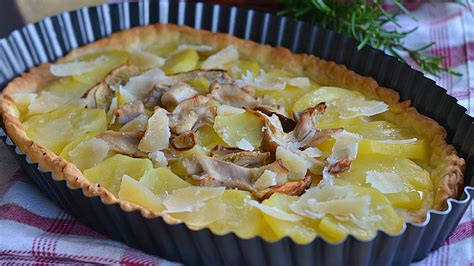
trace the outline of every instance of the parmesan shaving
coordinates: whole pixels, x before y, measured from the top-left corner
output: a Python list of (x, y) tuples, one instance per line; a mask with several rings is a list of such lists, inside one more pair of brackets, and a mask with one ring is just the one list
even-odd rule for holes
[(232, 45), (230, 45), (225, 48), (207, 58), (200, 66), (204, 69), (210, 69), (221, 68), (225, 65), (231, 62), (239, 59), (239, 54), (237, 49)]
[(190, 186), (183, 188), (174, 190), (170, 196), (163, 202), (166, 208), (164, 212), (168, 213), (191, 212), (196, 211), (200, 209), (205, 206), (205, 201), (221, 196), (224, 193), (225, 189), (224, 187), (202, 187)]
[(366, 181), (374, 188), (378, 190), (383, 193), (396, 193), (404, 191), (408, 188), (406, 186), (403, 182), (401, 178), (398, 174), (389, 172), (367, 171)]
[(84, 62), (76, 61), (65, 63), (54, 64), (50, 66), (50, 71), (54, 76), (61, 77), (65, 77), (69, 76), (78, 75), (85, 73), (91, 72), (101, 67), (105, 61), (109, 60), (106, 56), (101, 56), (92, 61), (86, 61)]
[(154, 167), (164, 167), (168, 165), (168, 163), (167, 159), (162, 151), (156, 151), (148, 154), (148, 157), (153, 161)]
[(258, 190), (262, 190), (275, 185), (277, 184), (276, 177), (276, 173), (269, 170), (265, 170), (263, 173), (257, 180), (254, 184), (254, 187)]
[(147, 129), (145, 133), (138, 146), (141, 151), (149, 152), (153, 152), (158, 150), (162, 150), (168, 147), (171, 134), (169, 127), (169, 119), (167, 115), (167, 110), (160, 108), (154, 110), (154, 114), (150, 118), (148, 122)]
[(249, 200), (247, 201), (248, 205), (249, 205), (258, 209), (265, 214), (266, 214), (280, 220), (287, 221), (293, 221), (291, 222), (299, 221), (303, 218), (298, 215), (289, 213), (288, 213), (275, 207), (268, 206), (260, 203), (254, 200)]

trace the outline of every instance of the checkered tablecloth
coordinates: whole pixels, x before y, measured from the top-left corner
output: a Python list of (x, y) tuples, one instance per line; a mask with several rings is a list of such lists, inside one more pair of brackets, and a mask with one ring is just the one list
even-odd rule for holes
[[(131, 248), (121, 243), (111, 240), (81, 224), (47, 199), (21, 171), (17, 171), (0, 193), (0, 264), (17, 263), (33, 264), (70, 263), (131, 264), (154, 264), (171, 265), (172, 263)], [(432, 54), (447, 56), (446, 64), (463, 74), (462, 78), (444, 74), (439, 77), (431, 77), (441, 86), (447, 89), (448, 93), (459, 99), (460, 104), (466, 107), (470, 115), (474, 114), (474, 101), (471, 105), (474, 89), (474, 17), (470, 12), (458, 5), (452, 3), (424, 4), (416, 1), (410, 8), (419, 21), (414, 21), (404, 15), (400, 15), (400, 23), (407, 29), (415, 26), (419, 29), (406, 40), (407, 45), (418, 47), (432, 41), (436, 42), (436, 46), (431, 50)], [(474, 265), (474, 214), (471, 204), (453, 235), (444, 243), (442, 247), (417, 264), (438, 265)]]

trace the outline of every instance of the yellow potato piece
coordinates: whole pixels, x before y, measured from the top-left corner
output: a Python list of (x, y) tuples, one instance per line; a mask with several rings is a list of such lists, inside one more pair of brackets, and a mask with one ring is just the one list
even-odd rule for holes
[(222, 235), (231, 232), (235, 233), (240, 237), (246, 239), (259, 235), (265, 238), (263, 239), (270, 240), (275, 238), (275, 237), (269, 226), (268, 226), (259, 210), (247, 204), (246, 201), (250, 199), (250, 193), (248, 192), (237, 190), (226, 190), (221, 198), (222, 202), (227, 206), (225, 216), (221, 219), (209, 225), (209, 227), (215, 234)]
[(143, 176), (141, 177), (139, 182), (150, 189), (154, 194), (161, 195), (165, 196), (169, 194), (174, 190), (190, 186), (191, 185), (176, 175), (170, 170), (166, 167), (154, 168), (156, 169), (147, 170)]
[[(67, 144), (62, 150), (59, 156), (65, 159), (69, 162), (75, 164), (81, 171), (95, 166), (112, 153), (109, 151), (108, 147), (104, 146), (105, 143), (101, 143), (99, 139), (99, 145), (96, 145), (94, 142), (90, 143), (87, 142), (95, 136), (98, 132), (90, 132), (83, 135), (77, 139)], [(75, 149), (78, 147), (79, 145), (79, 149)]]
[[(319, 220), (313, 219), (304, 219), (300, 221), (287, 221), (279, 219), (266, 213), (262, 213), (264, 217), (266, 222), (268, 223), (272, 230), (278, 238), (282, 238), (288, 236), (296, 242), (300, 244), (305, 244), (310, 242), (316, 237), (317, 233), (317, 227), (319, 223)], [(292, 210), (287, 206), (292, 203), (298, 199), (298, 197), (285, 195), (286, 194), (275, 193), (268, 199), (262, 202), (262, 204), (268, 206), (277, 208), (283, 211), (288, 213), (293, 214)]]
[(342, 226), (340, 226), (334, 218), (330, 217), (325, 217), (323, 218), (322, 218), (319, 224), (319, 228), (322, 236), (327, 240), (331, 242), (338, 242), (343, 240), (347, 235), (347, 233)]
[(324, 102), (329, 103), (341, 98), (350, 98), (363, 97), (363, 95), (358, 92), (336, 87), (321, 87), (316, 89), (315, 89), (310, 92), (306, 94), (297, 101), (295, 103), (293, 107), (293, 112), (299, 112), (303, 111), (308, 108), (313, 107), (319, 103)]
[(70, 142), (78, 138), (88, 132), (99, 132), (107, 129), (107, 121), (105, 111), (101, 109), (84, 109), (81, 105), (69, 104), (61, 107), (49, 113), (37, 115), (30, 118), (22, 124), (29, 137), (43, 145), (50, 150), (57, 154)]
[(207, 94), (209, 91), (210, 82), (206, 79), (204, 77), (200, 77), (189, 81), (188, 83), (194, 88), (201, 94)]
[[(382, 154), (414, 159), (423, 159), (426, 157), (428, 146), (425, 140), (416, 136), (416, 135), (412, 130), (405, 128), (400, 128), (386, 121), (373, 121), (373, 122), (351, 125), (344, 127), (347, 131), (361, 135), (364, 138), (360, 141), (358, 153), (363, 154)], [(398, 140), (414, 140), (416, 141), (402, 142), (404, 141), (396, 142)], [(395, 139), (395, 143), (391, 141)]]
[(204, 126), (199, 128), (196, 132), (198, 144), (203, 147), (210, 150), (214, 148), (215, 146), (219, 145), (223, 145), (226, 143), (219, 136), (215, 131), (213, 127), (206, 125)]
[(291, 114), (294, 103), (304, 95), (311, 90), (308, 88), (301, 88), (288, 85), (282, 90), (257, 90), (256, 93), (257, 96), (261, 96), (264, 95), (274, 99), (279, 106), (283, 106), (285, 110), (288, 114)]
[(263, 121), (258, 117), (248, 112), (245, 112), (240, 114), (225, 116), (216, 116), (214, 123), (214, 130), (224, 142), (233, 147), (238, 147), (247, 150), (252, 150), (259, 147), (263, 137), (263, 133), (262, 129), (264, 125)]
[(195, 68), (199, 60), (199, 56), (195, 49), (187, 49), (185, 50), (173, 55), (166, 59), (165, 64), (161, 67), (167, 75), (190, 71)]
[(44, 90), (49, 92), (55, 95), (68, 100), (77, 99), (81, 98), (87, 91), (95, 85), (95, 83), (85, 82), (81, 82), (69, 77), (67, 78), (62, 78), (47, 85)]
[(163, 204), (161, 199), (157, 196), (144, 184), (127, 175), (124, 175), (121, 182), (120, 187), (118, 194), (119, 199), (134, 203), (157, 212), (163, 211), (165, 208)]
[(382, 173), (393, 173), (399, 176), (406, 187), (406, 190), (399, 192), (394, 195), (387, 193), (387, 197), (392, 203), (394, 207), (401, 208), (412, 209), (410, 210), (418, 209), (421, 205), (422, 200), (421, 196), (425, 197), (427, 193), (432, 193), (433, 189), (433, 185), (428, 172), (409, 159), (395, 157), (384, 155), (358, 155), (357, 159), (353, 161), (350, 170), (341, 174), (337, 174), (337, 178), (343, 179), (360, 186), (370, 186), (366, 181), (367, 172), (372, 170)]
[(100, 186), (104, 187), (116, 195), (118, 195), (122, 178), (125, 174), (138, 180), (144, 174), (146, 170), (152, 169), (153, 165), (149, 159), (144, 159), (132, 158), (121, 154), (117, 154), (105, 160), (93, 168), (88, 169), (83, 172), (85, 177), (92, 183), (96, 184), (100, 184)]
[(100, 68), (94, 71), (86, 73), (79, 75), (73, 76), (74, 79), (83, 83), (90, 84), (94, 84), (104, 79), (109, 72), (123, 64), (127, 63), (129, 56), (127, 52), (123, 51), (104, 51), (99, 53), (88, 54), (78, 58), (78, 61), (91, 61), (96, 59), (100, 57), (104, 57), (106, 58)]

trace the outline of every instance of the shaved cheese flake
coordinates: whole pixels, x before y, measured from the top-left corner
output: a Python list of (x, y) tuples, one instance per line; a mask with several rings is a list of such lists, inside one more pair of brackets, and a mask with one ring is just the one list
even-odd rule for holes
[(147, 129), (144, 136), (139, 143), (138, 148), (142, 151), (149, 152), (153, 152), (158, 150), (162, 150), (168, 147), (171, 134), (169, 127), (169, 119), (167, 115), (167, 110), (160, 108), (155, 109), (154, 113), (150, 118), (148, 122)]
[(290, 176), (294, 179), (300, 179), (305, 176), (307, 171), (311, 166), (310, 162), (305, 158), (294, 152), (292, 152), (282, 146), (278, 146), (276, 152), (276, 158), (280, 160), (285, 168), (290, 171)]
[(357, 217), (364, 217), (370, 215), (370, 204), (371, 200), (370, 196), (356, 197), (354, 193), (351, 193), (351, 189), (342, 187), (343, 188), (335, 189), (339, 187), (322, 186), (324, 187), (314, 187), (306, 191), (306, 193), (301, 196), (299, 200), (289, 205), (291, 210), (300, 215), (312, 218), (316, 218), (318, 219), (323, 217), (327, 214), (338, 216), (348, 216), (352, 214)]
[(266, 74), (264, 70), (260, 70), (260, 76), (254, 77), (252, 73), (249, 71), (242, 75), (242, 79), (241, 80), (237, 80), (236, 83), (239, 86), (251, 86), (259, 90), (282, 90), (284, 89), (286, 85), (285, 81), (282, 81), (280, 78), (272, 76)]
[(247, 139), (243, 138), (242, 139), (236, 142), (236, 144), (237, 148), (248, 151), (253, 151), (255, 148), (253, 146)]
[(288, 213), (275, 207), (273, 207), (261, 204), (258, 202), (254, 200), (247, 200), (247, 204), (258, 209), (263, 213), (273, 217), (280, 220), (287, 221), (299, 221), (303, 218), (298, 215), (289, 213)]
[(373, 140), (380, 143), (393, 144), (407, 144), (416, 142), (419, 140), (416, 138), (412, 138), (410, 139), (391, 140)]
[(388, 109), (388, 105), (381, 101), (368, 101), (364, 99), (360, 99), (360, 101), (359, 102), (355, 101), (351, 103), (352, 104), (345, 109), (347, 110), (342, 111), (340, 116), (339, 117), (344, 119), (348, 119), (360, 116), (371, 116), (382, 113), (386, 112)]
[(156, 151), (148, 154), (148, 157), (153, 161), (154, 167), (164, 167), (168, 165), (168, 163), (167, 159), (165, 155), (162, 151)]
[(145, 131), (147, 127), (148, 121), (148, 116), (144, 114), (141, 114), (130, 121), (120, 128), (119, 132), (136, 132)]
[(269, 170), (264, 170), (263, 174), (258, 178), (254, 184), (254, 187), (258, 190), (262, 190), (269, 187), (273, 186), (277, 184), (276, 177), (276, 173)]
[(202, 187), (190, 186), (183, 188), (174, 190), (170, 196), (163, 202), (166, 208), (165, 212), (169, 213), (188, 212), (192, 212), (200, 209), (205, 206), (204, 202), (210, 199), (216, 198), (220, 196), (224, 193), (225, 189), (224, 187)]
[(102, 66), (104, 62), (108, 60), (108, 58), (104, 56), (100, 56), (92, 61), (86, 61), (82, 62), (80, 61), (76, 61), (65, 63), (54, 64), (50, 66), (50, 72), (55, 76), (60, 77), (64, 77), (83, 74), (84, 73), (91, 72)]
[(220, 115), (227, 115), (225, 116), (231, 115), (240, 114), (245, 112), (245, 109), (241, 108), (237, 108), (232, 106), (223, 104), (223, 105), (218, 106), (217, 110), (217, 114)]
[(390, 172), (367, 171), (366, 182), (370, 184), (374, 188), (378, 190), (383, 193), (396, 193), (404, 191), (408, 188), (406, 186), (403, 182), (401, 178), (398, 174)]
[(315, 158), (313, 157), (320, 157), (322, 154), (321, 150), (320, 150), (317, 148), (313, 147), (309, 147), (302, 151), (303, 154), (309, 157)]
[(232, 45), (230, 45), (225, 48), (207, 58), (200, 66), (204, 69), (208, 69), (221, 68), (225, 65), (231, 62), (239, 59), (239, 54), (237, 49)]
[(32, 102), (38, 97), (38, 94), (34, 93), (16, 93), (12, 95), (11, 95), (13, 99), (18, 106), (27, 106)]
[(154, 85), (158, 83), (162, 80), (166, 79), (166, 75), (160, 68), (154, 68), (149, 70), (138, 76), (130, 78), (128, 82), (122, 87), (120, 87), (120, 95), (127, 95), (127, 102), (136, 100), (140, 99), (144, 97), (152, 90)]
[(332, 153), (327, 160), (329, 164), (333, 164), (339, 161), (344, 159), (353, 160), (357, 157), (358, 148), (358, 144), (361, 140), (361, 136), (357, 134), (351, 133), (347, 131), (343, 130), (333, 136), (336, 141), (332, 149)]
[(67, 102), (67, 99), (57, 96), (51, 93), (46, 91), (42, 91), (39, 96), (33, 101), (31, 103), (28, 107), (29, 115), (46, 113), (56, 109), (63, 105)]
[(130, 54), (130, 63), (137, 66), (141, 69), (149, 69), (153, 68), (160, 67), (164, 64), (165, 60), (165, 59), (154, 54), (149, 52), (143, 51), (135, 51)]
[(311, 86), (309, 78), (305, 77), (297, 77), (295, 78), (288, 78), (284, 80), (289, 85), (296, 87), (305, 88)]
[(71, 160), (71, 163), (75, 164), (78, 168), (82, 170), (91, 168), (95, 166), (99, 163), (103, 161), (107, 156), (109, 151), (109, 144), (105, 141), (101, 139), (95, 138), (90, 139), (82, 142), (78, 144), (75, 148), (68, 152), (68, 154)]
[(173, 53), (176, 53), (185, 50), (189, 49), (193, 49), (199, 52), (209, 52), (214, 50), (215, 49), (211, 46), (207, 45), (202, 45), (184, 44), (180, 44), (177, 48), (177, 50)]

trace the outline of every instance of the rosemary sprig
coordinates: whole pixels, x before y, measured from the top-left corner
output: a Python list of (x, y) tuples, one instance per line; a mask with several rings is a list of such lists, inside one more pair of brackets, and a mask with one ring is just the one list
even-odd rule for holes
[[(431, 43), (414, 49), (404, 45), (403, 40), (405, 37), (416, 30), (416, 28), (407, 31), (401, 30), (401, 26), (397, 22), (397, 15), (396, 11), (386, 10), (382, 7), (383, 0), (354, 0), (350, 1), (332, 0), (278, 0), (285, 6), (284, 10), (279, 14), (290, 15), (302, 19), (309, 19), (320, 24), (324, 27), (328, 27), (340, 33), (357, 39), (360, 43), (358, 47), (360, 49), (368, 44), (373, 47), (380, 49), (393, 55), (403, 62), (406, 62), (401, 53), (405, 52), (418, 66), (424, 72), (437, 76), (442, 72), (446, 72), (459, 77), (461, 74), (453, 69), (443, 64), (445, 57), (430, 54), (429, 50), (435, 43)], [(405, 8), (400, 0), (391, 1), (403, 12), (411, 16), (410, 12)], [(390, 22), (394, 24), (396, 29), (390, 30), (385, 27), (385, 25)], [(457, 0), (461, 2), (465, 0)]]

